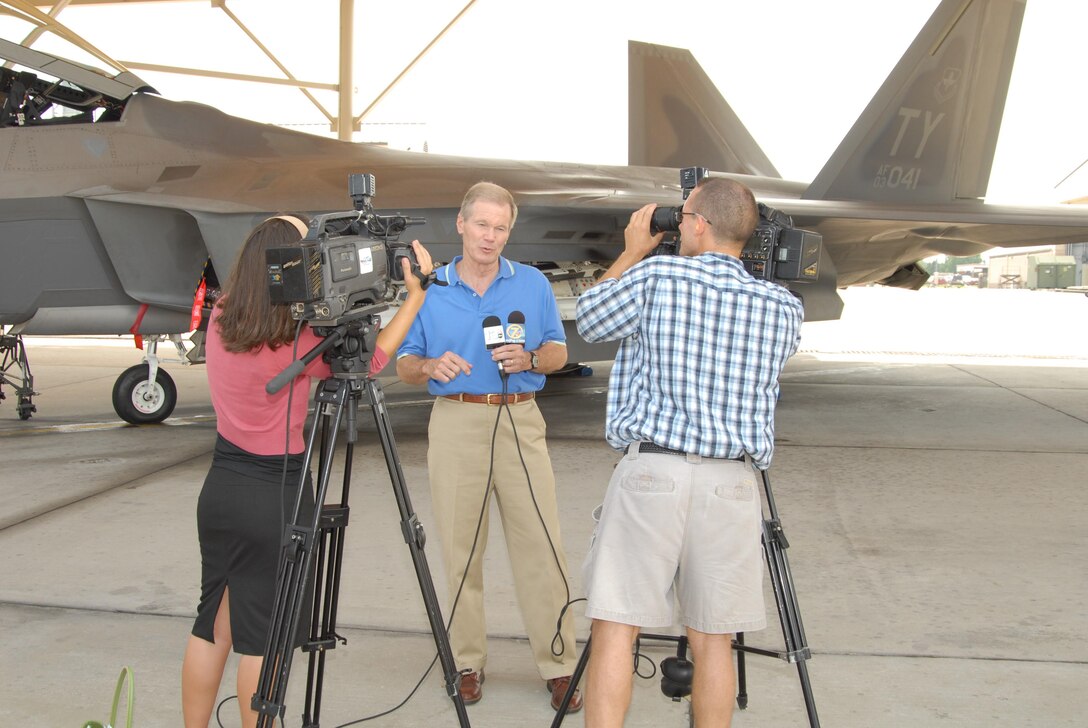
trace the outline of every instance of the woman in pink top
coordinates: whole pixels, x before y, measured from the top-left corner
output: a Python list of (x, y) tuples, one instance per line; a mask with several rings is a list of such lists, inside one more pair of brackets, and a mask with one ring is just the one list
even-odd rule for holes
[[(258, 714), (250, 708), (250, 698), (256, 692), (274, 598), (284, 514), (292, 513), (297, 496), (304, 450), (303, 432), (312, 379), (330, 377), (329, 365), (318, 357), (291, 384), (271, 396), (265, 390), (266, 383), (322, 340), (305, 325), (299, 333), (286, 305), (272, 303), (268, 291), (265, 250), (299, 242), (308, 230), (304, 216), (283, 214), (264, 221), (249, 234), (213, 311), (206, 339), (206, 361), (210, 395), (217, 417), (217, 439), (211, 467), (198, 500), (197, 521), (202, 563), (202, 583), (198, 613), (185, 653), (182, 674), (182, 697), (185, 726), (207, 728), (230, 649), (240, 655), (236, 688), (243, 726), (255, 726)], [(370, 372), (377, 373), (397, 350), (427, 295), (406, 259), (401, 260), (408, 297), (387, 325), (379, 332)], [(429, 254), (416, 240), (411, 244), (423, 275), (431, 274), (433, 265)], [(301, 517), (311, 519), (314, 506), (309, 472)]]

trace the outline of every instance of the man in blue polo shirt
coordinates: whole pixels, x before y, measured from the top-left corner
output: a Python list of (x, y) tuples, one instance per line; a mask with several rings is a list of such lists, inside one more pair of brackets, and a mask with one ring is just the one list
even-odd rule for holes
[[(558, 711), (577, 661), (572, 617), (565, 613), (557, 638), (555, 625), (570, 598), (564, 552), (561, 546), (554, 476), (545, 440), (545, 425), (534, 396), (545, 383), (545, 374), (559, 370), (567, 361), (565, 335), (550, 285), (540, 270), (500, 257), (518, 214), (512, 194), (500, 186), (483, 181), (469, 188), (456, 221), (463, 240), (463, 254), (435, 272), (448, 286), (432, 288), (398, 353), (397, 374), (407, 384), (427, 384), (429, 393), (437, 395), (429, 425), (428, 465), (434, 511), (441, 539), (453, 620), (449, 638), (458, 670), (462, 672), (460, 694), (467, 705), (481, 699), (487, 653), (483, 600), (483, 554), (487, 544), (489, 501), (492, 489), (498, 501), (520, 608), (538, 670)], [(488, 349), (484, 331), (496, 321), (515, 342)], [(572, 712), (582, 708), (582, 695), (576, 691), (567, 708)]]
[(761, 508), (755, 469), (767, 469), (773, 454), (774, 413), (780, 372), (798, 345), (803, 308), (785, 287), (749, 276), (739, 257), (759, 218), (751, 190), (727, 178), (704, 178), (684, 203), (680, 225), (680, 255), (646, 257), (663, 238), (650, 232), (653, 203), (633, 213), (625, 233), (625, 249), (596, 285), (578, 298), (577, 330), (588, 342), (622, 340), (610, 378), (605, 429), (608, 442), (624, 454), (612, 475), (584, 568), (588, 617), (593, 618), (585, 724), (589, 728), (620, 728), (630, 701), (632, 648), (641, 628), (672, 626), (675, 597), (692, 651), (694, 669), (692, 699), (695, 726), (729, 726), (735, 692), (731, 648), (732, 633), (762, 629), (766, 623), (762, 589)]

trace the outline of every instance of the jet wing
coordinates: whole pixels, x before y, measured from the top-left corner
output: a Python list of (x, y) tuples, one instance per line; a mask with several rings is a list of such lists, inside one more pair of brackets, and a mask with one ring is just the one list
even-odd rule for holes
[(796, 226), (817, 231), (822, 235), (836, 266), (839, 287), (876, 282), (887, 283), (886, 279), (894, 276), (896, 287), (920, 288), (929, 274), (913, 265), (917, 261), (939, 254), (954, 256), (973, 256), (995, 247), (1026, 247), (1088, 241), (1088, 218), (1082, 210), (1059, 206), (1015, 207), (984, 204), (936, 205), (912, 209), (849, 201), (774, 200), (766, 199), (766, 203), (790, 214)]
[[(610, 262), (622, 249), (622, 232), (632, 211), (649, 202), (672, 207), (682, 200), (677, 165), (705, 166), (750, 185), (759, 200), (792, 216), (795, 224), (822, 234), (825, 257), (817, 283), (790, 284), (805, 300), (808, 321), (836, 317), (841, 307), (835, 289), (870, 282), (918, 288), (928, 275), (915, 262), (934, 253), (961, 255), (994, 247), (1088, 240), (1088, 212), (1055, 208), (998, 208), (974, 199), (987, 180), (1023, 9), (1022, 0), (945, 0), (813, 184), (782, 179), (687, 51), (632, 43), (632, 95), (646, 111), (631, 114), (632, 157), (645, 165), (611, 166), (441, 156), (331, 140), (232, 117), (210, 106), (161, 98), (121, 70), (113, 78), (4, 42), (0, 54), (26, 70), (0, 69), (0, 93), (5, 94), (0, 139), (0, 254), (5, 262), (5, 283), (0, 289), (0, 322), (28, 333), (180, 333), (188, 330), (193, 291), (208, 268), (225, 278), (248, 229), (268, 215), (288, 211), (318, 213), (348, 209), (347, 175), (367, 171), (377, 178), (376, 208), (427, 218), (427, 224), (407, 232), (431, 247), (437, 260), (448, 260), (461, 250), (454, 219), (465, 189), (484, 178), (511, 189), (522, 211), (505, 254), (573, 279)], [(49, 106), (66, 107), (69, 114), (45, 118)]]

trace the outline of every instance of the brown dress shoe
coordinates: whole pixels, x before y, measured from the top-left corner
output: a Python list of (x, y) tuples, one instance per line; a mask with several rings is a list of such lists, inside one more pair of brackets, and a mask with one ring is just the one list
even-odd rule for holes
[[(564, 697), (571, 683), (572, 675), (546, 680), (546, 689), (551, 692), (551, 707), (557, 711), (561, 708)], [(580, 711), (583, 705), (583, 699), (580, 690), (576, 688), (569, 701), (567, 708), (567, 713), (574, 713)]]
[(484, 681), (484, 673), (481, 669), (480, 671), (462, 674), (460, 683), (459, 692), (463, 702), (466, 705), (474, 704), (482, 698), (482, 684)]

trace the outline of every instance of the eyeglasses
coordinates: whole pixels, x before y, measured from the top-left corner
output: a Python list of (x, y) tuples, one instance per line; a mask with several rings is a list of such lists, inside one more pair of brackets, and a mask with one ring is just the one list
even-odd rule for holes
[(712, 222), (706, 218), (706, 217), (699, 213), (692, 212), (680, 211), (679, 214), (681, 217), (687, 215), (697, 216), (702, 218), (708, 225), (712, 225)]

